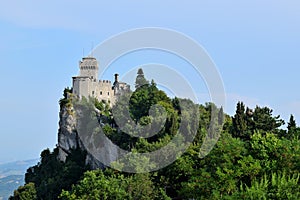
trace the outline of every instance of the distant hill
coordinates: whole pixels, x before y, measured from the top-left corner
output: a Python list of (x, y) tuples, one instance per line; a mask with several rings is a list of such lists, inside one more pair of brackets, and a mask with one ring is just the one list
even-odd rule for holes
[(8, 163), (0, 164), (0, 178), (6, 177), (12, 175), (24, 175), (24, 174), (28, 168), (29, 167), (35, 165), (36, 165), (39, 160), (40, 159), (30, 159), (32, 160), (21, 161), (17, 161)]
[(0, 200), (4, 200), (8, 199), (10, 195), (12, 195), (14, 190), (15, 190), (20, 186), (24, 184), (24, 175), (11, 175), (0, 179)]
[(0, 164), (0, 200), (4, 200), (8, 199), (10, 195), (12, 195), (14, 190), (15, 190), (20, 186), (24, 184), (24, 175), (27, 169), (31, 166), (36, 165), (39, 160), (40, 159), (31, 159), (33, 160), (20, 161), (12, 162), (8, 163)]

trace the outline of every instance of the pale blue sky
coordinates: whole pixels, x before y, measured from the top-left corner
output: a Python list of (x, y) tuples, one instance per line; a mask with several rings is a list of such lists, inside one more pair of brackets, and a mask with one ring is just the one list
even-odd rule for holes
[[(151, 27), (159, 27), (173, 29), (190, 36), (205, 48), (217, 66), (223, 79), (226, 91), (228, 104), (226, 109), (228, 113), (233, 114), (236, 102), (240, 99), (253, 108), (256, 104), (269, 106), (286, 120), (292, 112), (300, 122), (300, 94), (297, 89), (300, 84), (299, 74), (300, 58), (299, 54), (300, 40), (300, 2), (296, 0), (274, 1), (269, 0), (265, 1), (254, 0), (248, 1), (211, 1), (189, 0), (185, 1), (131, 0), (100, 2), (102, 1), (70, 1), (64, 0), (47, 2), (30, 0), (26, 1), (18, 0), (12, 0), (0, 3), (0, 72), (1, 76), (0, 83), (0, 152), (0, 162), (34, 158), (38, 158), (42, 149), (53, 148), (56, 143), (57, 137), (59, 107), (58, 102), (64, 88), (71, 85), (71, 77), (78, 73), (78, 62), (82, 56), (82, 49), (85, 48), (86, 54), (90, 50), (92, 41), (95, 45), (115, 34), (132, 28)], [(175, 64), (169, 55), (141, 54), (137, 53), (115, 63), (116, 71), (125, 72), (126, 68), (152, 62), (158, 62)]]

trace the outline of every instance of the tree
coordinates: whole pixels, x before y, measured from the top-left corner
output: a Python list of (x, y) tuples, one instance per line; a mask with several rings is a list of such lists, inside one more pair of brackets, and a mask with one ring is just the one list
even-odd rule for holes
[(245, 115), (246, 113), (245, 119), (247, 127), (247, 129), (251, 131), (252, 135), (254, 130), (255, 130), (255, 126), (253, 118), (253, 110), (248, 107), (247, 106), (246, 111)]
[(296, 122), (293, 115), (291, 115), (289, 120), (287, 128), (288, 129), (287, 136), (285, 136), (289, 139), (290, 139), (295, 135), (297, 130), (296, 123)]
[(8, 199), (11, 200), (36, 200), (37, 198), (37, 194), (36, 190), (35, 185), (34, 183), (29, 183), (23, 186), (21, 186), (15, 191), (14, 192), (14, 196), (12, 196)]
[(67, 106), (68, 109), (72, 104), (71, 98), (70, 98), (72, 95), (72, 88), (67, 87), (67, 88), (64, 89), (63, 94), (63, 98), (61, 98), (59, 102), (61, 109), (63, 106)]
[(273, 116), (273, 110), (267, 107), (261, 107), (257, 106), (254, 111), (253, 116), (254, 126), (256, 130), (261, 130), (265, 132), (272, 132), (278, 134), (279, 132), (278, 128), (282, 126), (285, 122), (281, 119), (280, 120), (280, 115), (276, 116)]
[(223, 107), (221, 107), (218, 114), (218, 125), (223, 125), (225, 116), (224, 115)]
[[(209, 155), (202, 159), (197, 156), (198, 152), (193, 152), (198, 148), (195, 148), (186, 152), (184, 157), (180, 158), (175, 162), (176, 166), (172, 170), (174, 174), (178, 174), (174, 177), (179, 177), (181, 179), (173, 180), (178, 188), (177, 189), (182, 199), (222, 199), (222, 196), (226, 194), (232, 194), (238, 190), (237, 186), (242, 180), (247, 182), (250, 177), (254, 177), (259, 173), (261, 168), (258, 161), (254, 159), (250, 156), (246, 156), (246, 147), (245, 142), (238, 138), (233, 138), (229, 133), (224, 133), (219, 140), (214, 148)], [(193, 154), (197, 155), (193, 158)]]
[(300, 187), (298, 186), (300, 174), (296, 174), (289, 176), (285, 172), (281, 173), (273, 173), (270, 175), (264, 175), (263, 177), (252, 180), (251, 186), (241, 184), (240, 190), (233, 194), (229, 196), (224, 196), (224, 199), (255, 199), (259, 200), (272, 199), (288, 199), (295, 200), (300, 198)]
[(99, 199), (108, 200), (112, 199), (117, 200), (121, 200), (125, 199), (134, 200), (141, 199), (145, 200), (160, 199), (168, 199), (161, 197), (166, 196), (161, 190), (155, 188), (153, 183), (149, 174), (136, 174), (132, 175), (117, 173), (104, 172), (101, 170), (96, 170), (85, 173), (84, 177), (78, 184), (73, 187), (71, 191), (63, 191), (59, 198), (66, 200), (97, 200)]
[(114, 199), (119, 200), (124, 199), (128, 199), (127, 196), (126, 191), (124, 186), (126, 183), (123, 176), (119, 176), (105, 177), (102, 170), (95, 170), (97, 171), (92, 171), (85, 173), (84, 177), (78, 184), (73, 187), (71, 191), (67, 191), (63, 190), (62, 194), (60, 196), (61, 199), (66, 200), (84, 200), (86, 199), (93, 200), (104, 199), (102, 200)]
[(148, 116), (150, 108), (154, 105), (161, 101), (166, 102), (171, 104), (171, 100), (170, 99), (166, 94), (166, 93), (161, 90), (158, 89), (154, 81), (150, 84), (143, 85), (143, 87), (138, 88), (132, 95), (129, 102), (129, 108), (133, 119), (137, 122), (144, 116)]
[(30, 167), (25, 175), (25, 184), (33, 183), (35, 185), (36, 193), (38, 199), (52, 200), (57, 198), (63, 189), (70, 190), (73, 183), (74, 184), (80, 179), (83, 174), (88, 168), (85, 164), (86, 152), (79, 149), (73, 149), (67, 157), (65, 163), (58, 160), (58, 148), (55, 148), (53, 152), (48, 149), (44, 150), (41, 154), (41, 160), (36, 166)]
[(143, 70), (140, 68), (139, 67), (137, 74), (135, 85), (136, 90), (137, 89), (141, 87), (149, 84), (149, 82), (145, 79)]
[(245, 106), (243, 102), (238, 102), (237, 105), (236, 109), (236, 113), (233, 118), (233, 131), (232, 135), (235, 137), (238, 137), (245, 140), (249, 140), (250, 137), (247, 131), (246, 117), (245, 110)]
[(299, 161), (300, 149), (300, 140), (296, 139), (289, 140), (285, 138), (281, 138), (276, 134), (269, 132), (263, 134), (260, 132), (255, 132), (251, 137), (250, 146), (250, 151), (249, 151), (254, 158), (260, 161), (260, 163), (263, 168), (264, 172), (268, 174), (272, 172), (286, 171), (291, 174), (299, 172), (300, 160)]
[(294, 120), (294, 116), (292, 115), (291, 114), (290, 119), (288, 123), (288, 128), (287, 126), (288, 130), (289, 131), (293, 131), (296, 127), (296, 121)]

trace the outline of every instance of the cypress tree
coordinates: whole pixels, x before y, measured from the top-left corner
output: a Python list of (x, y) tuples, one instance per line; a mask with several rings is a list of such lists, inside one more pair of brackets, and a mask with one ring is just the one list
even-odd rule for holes
[(236, 109), (236, 113), (233, 118), (233, 129), (234, 129), (232, 134), (234, 137), (238, 137), (242, 139), (249, 139), (249, 137), (246, 130), (247, 130), (246, 117), (245, 110), (245, 106), (243, 102), (238, 102), (237, 105)]
[(147, 85), (150, 83), (145, 79), (143, 70), (140, 68), (139, 67), (137, 74), (135, 85), (136, 90), (137, 89), (145, 85)]
[(289, 120), (287, 128), (288, 130), (287, 134), (287, 138), (291, 139), (295, 133), (296, 131), (297, 126), (296, 128), (296, 122), (293, 115), (291, 115)]

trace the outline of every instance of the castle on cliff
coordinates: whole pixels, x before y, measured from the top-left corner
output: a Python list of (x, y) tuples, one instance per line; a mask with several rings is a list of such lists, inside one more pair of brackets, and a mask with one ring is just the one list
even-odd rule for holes
[(118, 97), (124, 93), (130, 91), (130, 86), (126, 83), (118, 81), (118, 74), (114, 74), (115, 77), (113, 85), (110, 80), (98, 80), (98, 73), (99, 67), (96, 58), (92, 57), (84, 57), (79, 63), (80, 75), (73, 77), (73, 94), (79, 98), (85, 97), (87, 98), (92, 97), (96, 98), (100, 101), (104, 101), (110, 103), (108, 104), (113, 105)]
[[(99, 66), (96, 58), (92, 57), (84, 57), (79, 63), (80, 72), (78, 76), (73, 77), (73, 85), (72, 94), (80, 99), (83, 97), (87, 98), (92, 97), (96, 98), (100, 101), (104, 101), (110, 104), (110, 106), (114, 105), (118, 97), (123, 94), (130, 91), (130, 86), (126, 83), (118, 81), (118, 74), (115, 74), (115, 78), (113, 83), (108, 80), (98, 80), (98, 76)], [(82, 140), (78, 137), (77, 126), (78, 126), (76, 117), (68, 112), (68, 107), (63, 107), (60, 111), (60, 116), (58, 138), (58, 142), (59, 152), (58, 159), (65, 162), (68, 154), (70, 154), (71, 150), (76, 148), (85, 149)], [(96, 159), (89, 153), (87, 154), (86, 163), (90, 164), (93, 169), (99, 168), (103, 168), (105, 166)], [(112, 155), (114, 155), (115, 149), (108, 149), (108, 150), (103, 147), (104, 151), (103, 155), (109, 157), (113, 162), (114, 158)], [(105, 142), (104, 145), (108, 145)]]

